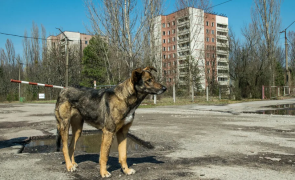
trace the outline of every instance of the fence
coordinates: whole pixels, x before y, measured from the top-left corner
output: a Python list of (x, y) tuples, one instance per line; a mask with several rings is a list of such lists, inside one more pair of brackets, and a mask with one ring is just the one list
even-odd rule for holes
[(262, 86), (262, 99), (275, 99), (279, 97), (295, 95), (295, 87), (290, 86)]

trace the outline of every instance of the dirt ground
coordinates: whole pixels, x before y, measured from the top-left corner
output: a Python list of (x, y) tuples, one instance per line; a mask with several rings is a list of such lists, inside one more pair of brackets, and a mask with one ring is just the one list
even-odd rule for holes
[[(128, 153), (128, 163), (137, 173), (130, 176), (123, 175), (118, 162), (118, 154), (114, 152), (110, 154), (108, 170), (112, 173), (111, 179), (153, 179), (157, 180), (180, 179), (210, 179), (249, 180), (260, 179), (274, 180), (283, 179), (294, 179), (295, 165), (295, 123), (294, 116), (282, 115), (267, 115), (244, 113), (266, 108), (264, 106), (275, 104), (295, 104), (295, 99), (275, 101), (263, 101), (243, 103), (220, 106), (207, 106), (195, 105), (148, 108), (141, 108), (137, 110), (134, 122), (131, 128), (130, 133), (145, 141), (149, 142), (156, 148), (139, 152)], [(100, 179), (98, 162), (99, 154), (76, 152), (76, 161), (79, 165), (78, 170), (72, 173), (66, 171), (62, 152), (38, 153), (33, 154), (17, 153), (23, 148), (18, 142), (33, 136), (50, 135), (55, 133), (55, 120), (53, 112), (54, 104), (0, 104), (0, 179)], [(91, 126), (85, 125), (84, 130), (93, 130)]]

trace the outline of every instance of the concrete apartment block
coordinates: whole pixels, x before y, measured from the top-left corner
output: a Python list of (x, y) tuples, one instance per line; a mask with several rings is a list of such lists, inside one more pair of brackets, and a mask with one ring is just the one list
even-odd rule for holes
[(199, 68), (200, 83), (203, 89), (208, 85), (208, 81), (210, 78), (214, 78), (220, 86), (229, 87), (229, 81), (228, 50), (228, 18), (226, 17), (204, 12), (205, 10), (189, 7), (167, 15), (160, 15), (154, 19), (155, 27), (154, 34), (155, 44), (157, 48), (156, 58), (158, 61), (159, 67), (161, 67), (162, 79), (168, 86), (176, 82), (180, 85), (185, 85), (184, 82), (188, 75), (187, 71), (187, 62)]

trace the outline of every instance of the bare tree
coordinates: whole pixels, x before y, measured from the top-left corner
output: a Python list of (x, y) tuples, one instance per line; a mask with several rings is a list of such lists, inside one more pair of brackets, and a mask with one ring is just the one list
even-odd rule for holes
[(273, 77), (270, 80), (269, 85), (275, 85), (275, 57), (274, 52), (275, 54), (276, 45), (279, 39), (279, 31), (281, 19), (280, 18), (280, 10), (281, 0), (254, 0), (254, 5), (252, 8), (252, 12), (251, 16), (253, 27), (260, 35), (261, 33), (261, 42), (266, 48), (266, 55), (265, 57), (267, 61), (269, 69), (269, 74)]
[[(93, 33), (98, 35), (105, 36), (108, 40), (110, 46), (115, 48), (113, 50), (118, 52), (115, 54), (122, 56), (118, 60), (124, 62), (128, 68), (126, 70), (130, 73), (133, 68), (139, 64), (141, 64), (143, 59), (142, 53), (144, 48), (144, 42), (148, 39), (149, 33), (145, 30), (150, 28), (151, 24), (150, 18), (152, 18), (159, 14), (161, 10), (160, 6), (162, 1), (160, 0), (145, 0), (143, 3), (143, 8), (134, 0), (102, 0), (96, 5), (90, 0), (86, 1), (86, 5), (88, 13), (88, 18), (90, 19)], [(106, 56), (106, 60), (109, 61), (109, 60)], [(119, 71), (122, 71), (119, 66)], [(110, 66), (106, 68), (111, 69)]]

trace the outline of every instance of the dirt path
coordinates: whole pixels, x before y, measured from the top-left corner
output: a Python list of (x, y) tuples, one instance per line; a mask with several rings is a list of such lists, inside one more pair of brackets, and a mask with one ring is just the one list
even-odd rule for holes
[[(168, 107), (145, 109), (137, 109), (135, 120), (130, 132), (140, 138), (153, 144), (155, 149), (128, 154), (128, 164), (138, 172), (133, 176), (124, 176), (120, 169), (117, 153), (111, 153), (109, 161), (109, 170), (112, 174), (112, 179), (227, 179), (231, 180), (242, 179), (266, 179), (270, 180), (285, 179), (294, 179), (295, 161), (295, 123), (294, 116), (247, 114), (240, 113), (249, 110), (256, 110), (263, 106), (273, 104), (295, 103), (294, 99), (282, 101), (263, 101), (224, 106), (203, 106), (195, 105), (176, 107)], [(78, 171), (73, 173), (66, 172), (62, 153), (16, 154), (20, 147), (14, 142), (33, 136), (54, 134), (55, 130), (55, 120), (53, 114), (53, 104), (0, 104), (0, 179), (99, 179), (98, 163), (99, 155), (80, 152), (76, 152), (76, 160), (79, 164)], [(93, 129), (87, 125), (84, 129)]]

